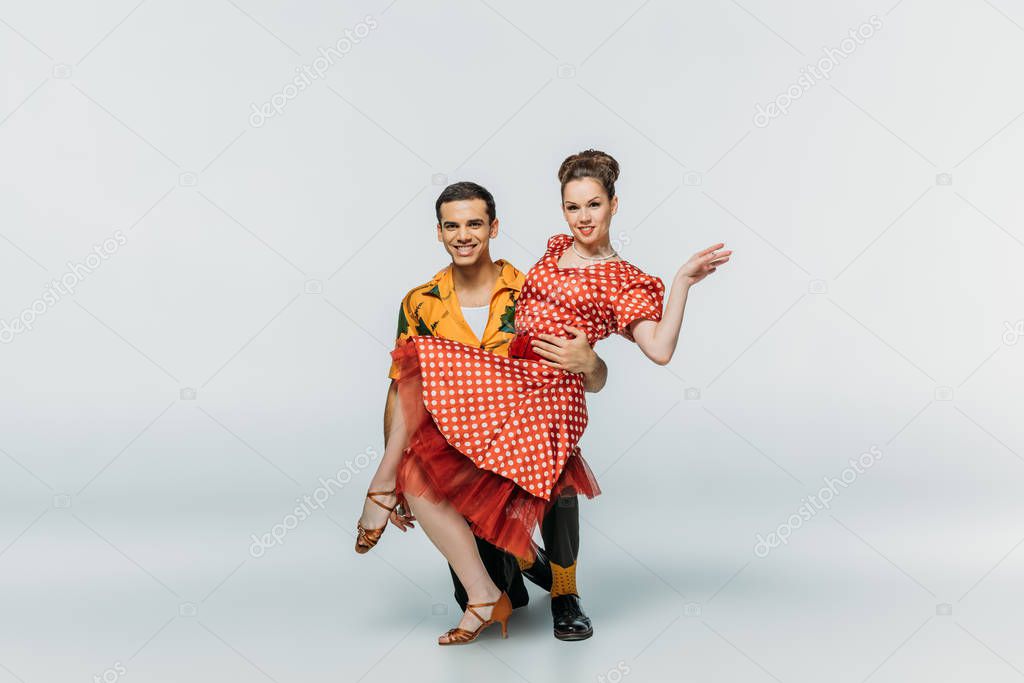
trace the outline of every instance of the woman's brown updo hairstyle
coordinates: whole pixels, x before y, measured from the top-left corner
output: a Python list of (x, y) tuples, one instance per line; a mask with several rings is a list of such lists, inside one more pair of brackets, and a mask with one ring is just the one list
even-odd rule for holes
[(615, 196), (614, 184), (619, 175), (619, 164), (613, 157), (599, 150), (589, 149), (567, 157), (563, 162), (558, 170), (558, 175), (563, 195), (565, 187), (570, 181), (585, 178), (592, 178), (600, 182), (606, 191), (609, 199)]

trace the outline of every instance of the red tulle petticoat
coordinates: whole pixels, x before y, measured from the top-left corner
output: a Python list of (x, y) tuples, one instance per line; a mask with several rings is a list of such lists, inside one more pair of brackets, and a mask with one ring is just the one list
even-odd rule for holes
[(520, 558), (531, 559), (535, 558), (536, 546), (532, 539), (534, 531), (552, 505), (557, 504), (559, 495), (573, 493), (591, 498), (601, 494), (596, 479), (577, 448), (567, 461), (547, 500), (533, 495), (510, 480), (494, 472), (482, 469), (450, 444), (441, 433), (424, 405), (419, 358), (415, 345), (407, 341), (390, 353), (398, 365), (399, 377), (396, 381), (400, 405), (410, 437), (397, 474), (396, 487), (399, 494), (423, 497), (435, 503), (447, 500), (467, 519), (475, 535)]

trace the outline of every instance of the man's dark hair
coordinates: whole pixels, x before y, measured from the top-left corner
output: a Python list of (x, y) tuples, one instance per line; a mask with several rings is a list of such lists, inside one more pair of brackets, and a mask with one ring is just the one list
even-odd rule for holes
[(494, 198), (488, 190), (480, 185), (469, 181), (464, 181), (449, 185), (442, 191), (435, 203), (435, 211), (438, 223), (441, 223), (441, 205), (448, 202), (478, 199), (484, 200), (487, 208), (488, 223), (493, 222), (496, 216), (496, 212)]

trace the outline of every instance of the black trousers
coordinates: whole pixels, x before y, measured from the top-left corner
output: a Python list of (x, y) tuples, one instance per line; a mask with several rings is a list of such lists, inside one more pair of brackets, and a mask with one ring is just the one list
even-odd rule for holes
[[(545, 551), (551, 561), (561, 566), (567, 566), (575, 564), (579, 549), (579, 530), (578, 497), (574, 495), (562, 495), (542, 519), (541, 532)], [(492, 580), (498, 588), (508, 593), (513, 608), (527, 605), (529, 598), (517, 560), (514, 556), (501, 550), (483, 539), (475, 538), (481, 558)], [(468, 601), (466, 590), (449, 564), (455, 590), (455, 599), (464, 612)]]

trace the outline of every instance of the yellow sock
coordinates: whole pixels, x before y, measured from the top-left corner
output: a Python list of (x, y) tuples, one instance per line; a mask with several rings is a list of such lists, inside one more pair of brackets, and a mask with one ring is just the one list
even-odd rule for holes
[(527, 559), (516, 557), (519, 567), (521, 571), (526, 570), (533, 566), (534, 562), (535, 561)]
[(555, 597), (572, 594), (578, 595), (576, 584), (576, 562), (567, 567), (563, 567), (551, 561), (550, 565), (552, 573), (552, 581), (551, 596)]

